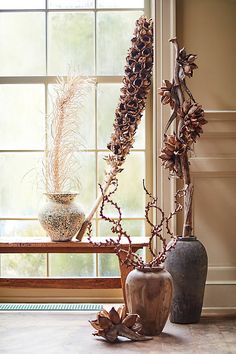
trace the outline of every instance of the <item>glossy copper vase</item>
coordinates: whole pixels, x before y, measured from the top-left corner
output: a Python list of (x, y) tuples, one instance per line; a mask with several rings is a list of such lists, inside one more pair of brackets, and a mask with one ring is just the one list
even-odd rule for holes
[(199, 240), (195, 237), (191, 236), (192, 237), (179, 237), (175, 249), (168, 253), (167, 258), (165, 262), (165, 266), (172, 276), (174, 288), (172, 304), (171, 306), (170, 321), (174, 323), (190, 324), (199, 322), (202, 310), (208, 263), (207, 254), (205, 248)]
[(151, 268), (146, 266), (144, 269), (135, 269), (129, 273), (126, 282), (126, 290), (127, 304), (129, 313), (135, 313), (139, 314), (143, 329), (143, 334), (151, 336), (158, 335), (161, 333), (166, 323), (170, 310), (172, 295), (172, 279), (170, 274), (162, 267)]
[(72, 238), (80, 228), (85, 218), (85, 215), (82, 209), (75, 201), (77, 194), (75, 193), (45, 193), (48, 200), (46, 204), (42, 208), (39, 212), (38, 218), (40, 223), (50, 237), (52, 241), (70, 241)]

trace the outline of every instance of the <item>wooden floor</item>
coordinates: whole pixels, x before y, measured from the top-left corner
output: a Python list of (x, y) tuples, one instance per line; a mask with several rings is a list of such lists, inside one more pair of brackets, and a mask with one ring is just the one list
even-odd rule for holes
[(199, 324), (191, 325), (175, 325), (168, 322), (161, 335), (148, 342), (132, 342), (124, 340), (115, 344), (110, 344), (103, 341), (92, 336), (93, 330), (87, 320), (95, 318), (95, 313), (71, 312), (7, 312), (0, 312), (0, 354), (94, 354), (98, 353), (105, 354), (117, 353), (130, 354), (154, 354), (159, 353), (178, 354), (176, 353), (199, 354), (221, 354), (236, 353), (236, 316), (218, 317), (212, 315), (203, 317)]

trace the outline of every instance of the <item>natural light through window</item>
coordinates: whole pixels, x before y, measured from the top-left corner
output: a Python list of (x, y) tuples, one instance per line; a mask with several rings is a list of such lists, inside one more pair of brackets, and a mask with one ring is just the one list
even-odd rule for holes
[[(37, 219), (38, 211), (43, 200), (44, 189), (41, 180), (42, 162), (46, 136), (50, 136), (46, 117), (52, 108), (50, 98), (58, 75), (67, 75), (71, 67), (80, 75), (96, 78), (96, 87), (92, 89), (86, 99), (81, 124), (82, 149), (78, 155), (80, 167), (78, 172), (81, 184), (78, 201), (88, 213), (98, 193), (98, 183), (103, 181), (105, 164), (104, 157), (108, 151), (106, 147), (113, 129), (114, 113), (118, 102), (124, 71), (125, 60), (136, 21), (142, 14), (148, 11), (148, 1), (141, 0), (0, 0), (0, 46), (1, 50), (0, 65), (0, 237), (25, 237), (46, 236)], [(115, 276), (119, 275), (117, 256), (107, 254), (45, 254), (16, 254), (0, 255), (2, 277), (72, 277)], [(145, 196), (142, 186), (142, 180), (147, 177), (147, 153), (149, 149), (145, 129), (149, 115), (147, 110), (138, 129), (135, 145), (125, 164), (125, 168), (119, 177), (119, 187), (116, 199), (122, 208), (125, 228), (133, 236), (145, 236), (145, 220), (144, 216)], [(98, 211), (93, 220), (93, 234), (99, 236), (111, 236), (110, 225), (100, 219)]]

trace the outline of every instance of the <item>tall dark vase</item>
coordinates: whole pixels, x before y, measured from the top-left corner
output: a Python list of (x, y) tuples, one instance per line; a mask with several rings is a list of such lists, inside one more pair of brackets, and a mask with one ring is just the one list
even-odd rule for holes
[(196, 237), (192, 236), (193, 237), (179, 237), (175, 249), (169, 253), (165, 262), (165, 267), (170, 274), (172, 275), (174, 288), (172, 304), (171, 306), (170, 321), (174, 323), (179, 323), (186, 324), (199, 322), (201, 314), (207, 273), (208, 261), (207, 254), (205, 248), (202, 244)]

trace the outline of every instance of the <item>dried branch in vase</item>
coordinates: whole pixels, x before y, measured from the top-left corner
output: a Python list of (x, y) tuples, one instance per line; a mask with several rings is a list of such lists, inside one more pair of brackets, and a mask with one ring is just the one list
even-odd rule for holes
[[(143, 16), (136, 21), (136, 27), (134, 32), (134, 36), (131, 40), (132, 45), (128, 52), (126, 59), (125, 71), (125, 75), (123, 79), (123, 85), (118, 105), (115, 112), (114, 131), (111, 136), (111, 139), (107, 146), (111, 153), (105, 159), (107, 163), (107, 167), (104, 180), (103, 187), (105, 193), (112, 182), (123, 169), (122, 167), (135, 141), (135, 134), (141, 121), (143, 111), (145, 107), (148, 94), (151, 88), (151, 84), (153, 61), (153, 21)], [(82, 227), (78, 234), (77, 239), (81, 240), (94, 214), (102, 201), (102, 194), (100, 194), (95, 202)]]
[(77, 189), (79, 185), (78, 172), (78, 159), (74, 155), (79, 152), (80, 144), (80, 119), (79, 115), (83, 106), (85, 98), (93, 81), (90, 79), (83, 79), (77, 76), (69, 76), (65, 79), (59, 76), (54, 91), (55, 97), (53, 97), (53, 109), (51, 115), (49, 116), (52, 136), (49, 148), (45, 152), (45, 157), (44, 174), (47, 193), (65, 193), (71, 191), (72, 186)]
[(117, 342), (119, 336), (125, 337), (134, 341), (144, 341), (152, 339), (152, 337), (148, 337), (137, 333), (142, 329), (142, 325), (139, 321), (139, 315), (135, 314), (126, 314), (126, 307), (123, 305), (116, 310), (113, 306), (109, 312), (104, 309), (98, 312), (96, 320), (89, 321), (92, 326), (96, 329), (96, 332), (92, 334), (95, 336), (100, 336), (104, 338), (111, 343)]
[[(116, 246), (115, 250), (122, 264), (136, 268), (153, 267), (157, 267), (165, 261), (167, 253), (168, 252), (175, 247), (177, 240), (170, 228), (170, 221), (178, 212), (182, 210), (182, 206), (178, 200), (185, 195), (185, 190), (178, 191), (175, 196), (175, 209), (167, 217), (164, 212), (158, 205), (158, 199), (154, 197), (149, 193), (144, 184), (143, 185), (146, 194), (150, 199), (145, 208), (145, 218), (151, 229), (151, 235), (149, 241), (149, 249), (153, 257), (152, 261), (145, 262), (142, 257), (132, 251), (132, 240), (130, 235), (123, 229), (122, 222), (122, 213), (120, 207), (112, 199), (112, 195), (117, 189), (117, 182), (114, 190), (107, 195), (104, 192), (100, 186), (103, 197), (100, 211), (100, 215), (102, 219), (112, 224), (111, 231), (113, 234), (117, 235), (117, 239), (112, 238), (108, 239), (104, 242), (97, 243), (92, 240), (91, 233), (91, 223), (88, 233), (87, 232), (89, 242), (97, 246), (104, 246), (112, 244)], [(115, 218), (106, 216), (104, 212), (104, 207), (109, 204), (112, 205), (117, 212), (118, 216)], [(155, 208), (160, 214), (159, 224), (153, 224), (150, 217), (150, 214)], [(153, 247), (158, 239), (162, 242), (162, 250), (157, 252)], [(170, 238), (169, 243), (167, 240), (162, 234), (164, 227)], [(122, 240), (127, 240), (126, 245), (127, 247), (123, 247)]]
[[(176, 38), (169, 41), (174, 44), (176, 53), (175, 64), (175, 74), (172, 82), (164, 79), (163, 86), (158, 90), (161, 97), (161, 103), (165, 105), (169, 104), (172, 111), (171, 115), (165, 129), (164, 136), (163, 147), (159, 156), (165, 169), (169, 169), (170, 175), (183, 179), (185, 187), (184, 215), (183, 236), (192, 236), (192, 209), (193, 187), (190, 174), (189, 152), (193, 149), (194, 144), (203, 132), (202, 126), (208, 123), (204, 117), (204, 111), (201, 105), (196, 102), (186, 83), (186, 77), (192, 78), (194, 70), (198, 68), (195, 62), (197, 55), (193, 54), (187, 54), (184, 48), (180, 49)], [(174, 133), (168, 135), (167, 132), (173, 122), (176, 122)]]

